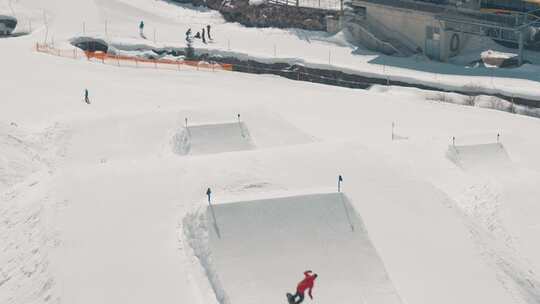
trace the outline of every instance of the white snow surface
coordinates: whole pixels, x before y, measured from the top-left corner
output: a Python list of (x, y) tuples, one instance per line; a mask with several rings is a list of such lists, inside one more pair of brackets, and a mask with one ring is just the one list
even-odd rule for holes
[[(540, 175), (539, 119), (505, 112), (447, 103), (446, 97), (470, 104), (463, 96), (445, 94), (443, 99), (421, 90), (377, 87), (370, 90), (357, 90), (293, 81), (274, 76), (191, 69), (172, 71), (118, 67), (36, 53), (34, 44), (45, 39), (67, 49), (70, 38), (82, 36), (83, 23), (87, 34), (144, 45), (155, 42), (139, 40), (137, 24), (143, 18), (150, 41), (156, 28), (156, 45), (181, 45), (186, 28), (213, 24), (214, 43), (201, 47), (227, 53), (229, 42), (233, 53), (273, 60), (275, 44), (277, 57), (318, 65), (330, 65), (366, 74), (388, 73), (393, 78), (451, 87), (474, 84), (533, 98), (538, 95), (538, 67), (529, 65), (515, 70), (481, 72), (443, 64), (385, 57), (370, 53), (352, 54), (352, 48), (341, 40), (328, 40), (326, 34), (292, 30), (246, 28), (224, 22), (217, 12), (159, 1), (135, 0), (31, 0), (0, 1), (4, 8), (11, 2), (23, 25), (31, 20), (32, 34), (0, 40), (0, 68), (7, 72), (0, 83), (0, 303), (68, 303), (72, 304), (163, 303), (217, 303), (250, 304), (254, 301), (283, 301), (307, 268), (322, 274), (308, 303), (336, 303), (346, 288), (344, 303), (386, 303), (378, 300), (367, 301), (362, 297), (380, 289), (369, 276), (377, 273), (405, 304), (540, 303), (539, 185)], [(337, 212), (335, 189), (338, 173), (344, 176), (343, 190), (353, 217), (364, 229), (347, 235), (344, 215)], [(217, 240), (202, 209), (207, 204), (205, 193), (210, 186), (218, 224), (223, 220), (223, 239)], [(189, 153), (178, 153), (176, 137), (193, 126)], [(508, 105), (481, 97), (473, 103)], [(300, 250), (291, 253), (292, 239), (300, 238)], [(268, 233), (268, 243), (258, 244), (257, 234)], [(91, 104), (83, 103), (84, 88), (89, 88)], [(197, 227), (186, 227), (202, 214)], [(244, 238), (253, 249), (239, 246)], [(444, 76), (430, 73), (435, 70), (447, 72)]]

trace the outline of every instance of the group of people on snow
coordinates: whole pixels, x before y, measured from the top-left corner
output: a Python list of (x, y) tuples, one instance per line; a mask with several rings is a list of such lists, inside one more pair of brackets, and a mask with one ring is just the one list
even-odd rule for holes
[(197, 39), (201, 39), (203, 43), (207, 43), (207, 41), (212, 41), (213, 39), (211, 35), (211, 26), (207, 24), (205, 28), (204, 26), (201, 31), (196, 33), (193, 37), (191, 28), (188, 29), (185, 34), (186, 35), (185, 40), (189, 43), (193, 41), (193, 38)]
[[(192, 37), (192, 31), (190, 27), (185, 33), (186, 37), (185, 38), (187, 42), (192, 42), (193, 38), (202, 40), (202, 42), (206, 44), (208, 41), (212, 41), (213, 39), (211, 35), (211, 25), (207, 25), (201, 29), (202, 30), (197, 32)], [(144, 21), (140, 21), (139, 26), (139, 34), (142, 38), (146, 39), (145, 35), (144, 34), (144, 28), (145, 26)]]

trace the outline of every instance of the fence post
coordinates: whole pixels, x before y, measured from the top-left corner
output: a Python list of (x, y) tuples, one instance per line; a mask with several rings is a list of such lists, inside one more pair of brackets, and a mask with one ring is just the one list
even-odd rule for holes
[(516, 113), (516, 110), (514, 102), (514, 96), (515, 95), (511, 94), (511, 109), (512, 113)]
[(48, 34), (48, 26), (46, 14), (44, 9), (43, 11), (43, 16), (45, 28), (46, 32), (45, 30), (45, 35), (44, 44), (48, 43), (47, 42)]
[(331, 65), (331, 49), (329, 49), (328, 56), (328, 64)]

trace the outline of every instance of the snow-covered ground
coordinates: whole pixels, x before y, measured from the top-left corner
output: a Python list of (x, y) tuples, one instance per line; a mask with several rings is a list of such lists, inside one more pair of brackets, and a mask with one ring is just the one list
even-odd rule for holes
[[(322, 275), (314, 288), (314, 304), (344, 299), (339, 303), (387, 303), (363, 298), (385, 288), (406, 304), (449, 303), (540, 303), (540, 248), (538, 244), (540, 180), (539, 119), (492, 110), (445, 103), (421, 90), (377, 87), (370, 90), (356, 90), (287, 80), (276, 76), (187, 69), (180, 71), (123, 68), (36, 53), (33, 45), (45, 38), (67, 48), (68, 40), (85, 32), (121, 41), (149, 44), (137, 38), (137, 23), (144, 18), (150, 40), (155, 26), (157, 44), (181, 45), (186, 28), (213, 24), (215, 43), (203, 46), (224, 52), (229, 49), (258, 58), (275, 56), (319, 64), (330, 64), (366, 73), (382, 73), (381, 59), (392, 76), (451, 86), (489, 83), (518, 95), (537, 96), (536, 66), (527, 66), (511, 71), (493, 71), (495, 78), (478, 76), (479, 71), (442, 64), (381, 57), (375, 54), (353, 55), (350, 45), (329, 42), (324, 34), (290, 30), (244, 28), (236, 24), (226, 24), (216, 12), (153, 1), (13, 0), (17, 14), (32, 17), (32, 35), (0, 40), (2, 78), (0, 86), (0, 303), (225, 303), (242, 304), (283, 301), (308, 267)], [(205, 193), (211, 187), (222, 239), (215, 238), (208, 220), (188, 229), (207, 204)], [(335, 195), (338, 173), (344, 176), (343, 190), (352, 221), (365, 228), (346, 235), (348, 220)], [(411, 67), (449, 72), (445, 76), (405, 69)], [(84, 88), (89, 88), (91, 104), (83, 103)]]
[[(392, 80), (423, 84), (448, 89), (461, 89), (472, 85), (483, 88), (487, 92), (494, 93), (498, 92), (533, 99), (539, 99), (537, 92), (540, 70), (540, 66), (527, 64), (517, 69), (501, 69), (471, 68), (452, 64), (433, 62), (422, 57), (406, 58), (386, 56), (354, 47), (346, 42), (341, 32), (333, 36), (325, 33), (291, 29), (285, 30), (269, 28), (262, 29), (246, 28), (234, 23), (226, 23), (218, 12), (201, 8), (194, 8), (163, 1), (131, 0), (98, 0), (96, 4), (58, 1), (51, 1), (46, 4), (36, 1), (25, 1), (29, 12), (42, 12), (39, 19), (35, 14), (32, 24), (47, 24), (49, 30), (43, 30), (36, 34), (34, 40), (54, 42), (59, 46), (68, 39), (81, 35), (91, 35), (119, 43), (185, 47), (184, 34), (189, 27), (195, 32), (200, 30), (208, 24), (212, 25), (213, 43), (205, 44), (198, 42), (193, 46), (214, 53), (271, 62), (275, 61), (296, 63), (317, 67), (328, 67), (368, 76), (387, 77)], [(145, 21), (145, 34), (148, 40), (142, 40), (138, 35), (138, 25), (141, 20)], [(474, 45), (468, 54), (473, 55), (474, 59), (479, 60), (478, 46)], [(467, 63), (471, 61), (465, 53), (461, 60)], [(85, 13), (63, 14), (65, 10)], [(532, 59), (535, 55), (528, 52), (528, 57)], [(22, 18), (21, 22), (25, 24), (27, 18)], [(17, 5), (21, 6), (24, 2), (20, 0)], [(22, 8), (17, 11), (25, 12)]]

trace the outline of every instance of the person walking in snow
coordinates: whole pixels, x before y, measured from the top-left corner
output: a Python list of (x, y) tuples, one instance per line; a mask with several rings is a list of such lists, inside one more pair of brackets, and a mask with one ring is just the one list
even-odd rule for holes
[(85, 89), (85, 95), (84, 93), (85, 102), (88, 104), (90, 104), (89, 95), (88, 89)]
[(296, 294), (293, 295), (287, 292), (287, 297), (290, 304), (299, 304), (303, 302), (305, 295), (305, 291), (308, 290), (309, 299), (313, 299), (312, 294), (312, 290), (314, 286), (314, 282), (318, 275), (313, 273), (310, 269), (304, 272), (304, 279), (298, 283), (297, 287)]
[(142, 20), (139, 25), (139, 28), (140, 36), (144, 38), (144, 23)]
[(211, 36), (211, 26), (209, 25), (207, 25), (207, 35), (209, 40), (213, 40)]
[(191, 42), (191, 28), (189, 28), (186, 32), (186, 42)]
[(205, 33), (205, 29), (203, 26), (202, 31), (202, 42), (206, 44)]

